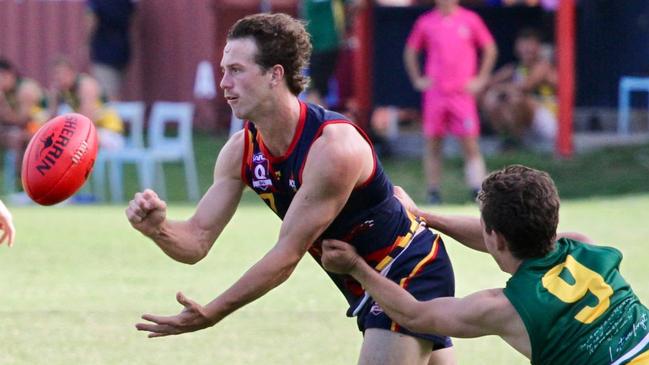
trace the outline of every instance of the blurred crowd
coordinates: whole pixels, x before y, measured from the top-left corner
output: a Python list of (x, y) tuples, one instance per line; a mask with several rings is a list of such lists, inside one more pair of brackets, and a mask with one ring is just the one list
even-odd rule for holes
[[(557, 79), (552, 45), (540, 29), (524, 28), (519, 32), (514, 43), (515, 62), (494, 69), (498, 47), (488, 29), (476, 14), (464, 7), (487, 6), (540, 6), (550, 11), (556, 8), (558, 0), (378, 0), (376, 4), (406, 6), (433, 6), (432, 12), (452, 5), (452, 11), (444, 16), (458, 22), (455, 26), (460, 37), (453, 47), (467, 39), (469, 48), (462, 51), (434, 46), (433, 35), (413, 28), (408, 44), (404, 44), (404, 62), (414, 89), (421, 91), (423, 96), (421, 108), (401, 109), (394, 107), (377, 107), (370, 119), (370, 133), (376, 141), (379, 152), (389, 155), (389, 142), (404, 125), (423, 126), (423, 134), (427, 143), (423, 154), (430, 193), (429, 202), (441, 201), (438, 195), (439, 176), (441, 172), (441, 142), (447, 131), (461, 140), (465, 157), (467, 184), (473, 195), (484, 174), (484, 165), (477, 141), (482, 131), (491, 131), (499, 137), (503, 151), (552, 143), (556, 134), (556, 96)], [(82, 70), (68, 55), (59, 55), (50, 61), (48, 84), (42, 85), (21, 72), (21, 67), (0, 56), (0, 147), (17, 155), (14, 168), (19, 176), (22, 155), (29, 140), (41, 124), (53, 116), (67, 112), (78, 112), (90, 117), (97, 125), (101, 148), (118, 149), (124, 145), (124, 125), (118, 114), (110, 106), (110, 102), (120, 100), (124, 75), (131, 59), (130, 30), (137, 13), (135, 0), (87, 0), (87, 53), (89, 65)], [(352, 55), (356, 40), (353, 29), (356, 14), (367, 4), (365, 0), (300, 0), (297, 13), (305, 20), (314, 45), (309, 70), (311, 81), (303, 99), (347, 114), (353, 119), (357, 110), (352, 93)], [(466, 60), (468, 73), (456, 80), (445, 80), (443, 75), (449, 76), (448, 65), (458, 65), (454, 60)], [(430, 119), (455, 118), (459, 125), (446, 128), (431, 124)], [(461, 89), (450, 94), (447, 86), (457, 81), (463, 83)], [(426, 59), (426, 66), (419, 70), (419, 55)], [(452, 60), (445, 66), (439, 59), (439, 54)], [(438, 39), (453, 39), (453, 32)], [(451, 105), (457, 106), (460, 111), (450, 112)], [(433, 63), (445, 68), (440, 72)]]

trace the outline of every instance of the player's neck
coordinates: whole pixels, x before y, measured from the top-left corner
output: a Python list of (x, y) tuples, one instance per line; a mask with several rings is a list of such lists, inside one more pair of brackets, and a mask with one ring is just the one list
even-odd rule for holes
[(292, 95), (280, 98), (273, 104), (272, 109), (267, 115), (268, 116), (254, 122), (262, 137), (265, 147), (275, 156), (282, 156), (288, 149), (295, 135), (300, 116), (300, 103), (296, 96)]
[(457, 4), (452, 4), (454, 5), (442, 6), (438, 6), (437, 8), (442, 15), (444, 16), (448, 16), (454, 13), (458, 6)]
[(517, 258), (510, 254), (503, 262), (501, 269), (505, 272), (510, 273), (508, 274), (514, 275), (522, 264), (523, 260)]

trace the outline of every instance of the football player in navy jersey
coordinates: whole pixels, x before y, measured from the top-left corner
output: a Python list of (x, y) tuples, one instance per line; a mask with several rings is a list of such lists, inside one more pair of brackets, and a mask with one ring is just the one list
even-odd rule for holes
[[(184, 221), (167, 220), (166, 205), (152, 190), (137, 193), (125, 212), (133, 227), (152, 240), (172, 259), (191, 264), (204, 258), (234, 213), (246, 186), (252, 189), (283, 220), (277, 243), (229, 288), (204, 306), (178, 293), (177, 300), (184, 308), (180, 314), (173, 316), (143, 315), (144, 322), (135, 326), (153, 337), (181, 334), (213, 326), (234, 311), (262, 296), (289, 278), (298, 263), (307, 252), (320, 264), (322, 239), (333, 238), (349, 241), (369, 265), (422, 300), (454, 295), (454, 282), (451, 264), (440, 237), (424, 227), (418, 218), (408, 213), (393, 193), (393, 186), (385, 174), (365, 134), (345, 117), (316, 105), (301, 102), (297, 97), (308, 81), (302, 72), (308, 61), (311, 50), (309, 36), (302, 23), (284, 14), (257, 14), (240, 19), (230, 30), (221, 63), (223, 75), (220, 85), (234, 114), (246, 122), (243, 130), (232, 136), (220, 152), (215, 165), (213, 183), (199, 203), (193, 216)], [(364, 337), (359, 364), (455, 364), (451, 342), (448, 337), (411, 332), (392, 321), (349, 275), (329, 274), (349, 303), (348, 316), (354, 316)]]

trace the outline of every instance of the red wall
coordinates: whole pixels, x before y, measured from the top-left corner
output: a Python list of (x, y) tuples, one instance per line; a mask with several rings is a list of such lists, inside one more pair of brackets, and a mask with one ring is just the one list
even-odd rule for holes
[[(214, 0), (140, 0), (132, 31), (133, 41), (133, 58), (128, 70), (124, 98), (130, 100), (143, 100), (150, 104), (156, 100), (170, 100), (191, 101), (196, 69), (199, 62), (204, 59), (210, 60), (217, 69), (220, 56), (216, 60), (214, 50), (215, 31)], [(88, 60), (88, 49), (85, 43), (85, 2), (81, 0), (0, 0), (0, 55), (8, 58), (15, 63), (23, 74), (34, 78), (45, 85), (49, 84), (48, 63), (59, 54), (66, 54), (83, 70), (87, 70)], [(213, 118), (201, 118), (197, 117), (197, 126), (202, 129), (214, 129), (218, 122)]]

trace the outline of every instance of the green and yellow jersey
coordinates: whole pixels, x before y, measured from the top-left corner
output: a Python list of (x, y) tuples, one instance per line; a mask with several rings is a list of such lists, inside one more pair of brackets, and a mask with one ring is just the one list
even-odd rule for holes
[(532, 364), (568, 364), (572, 365), (627, 364), (649, 364), (649, 310), (643, 306), (619, 271), (622, 255), (616, 248), (595, 246), (564, 238), (557, 241), (555, 249), (545, 257), (525, 260), (507, 283), (504, 293), (522, 318), (530, 338), (532, 353)]

